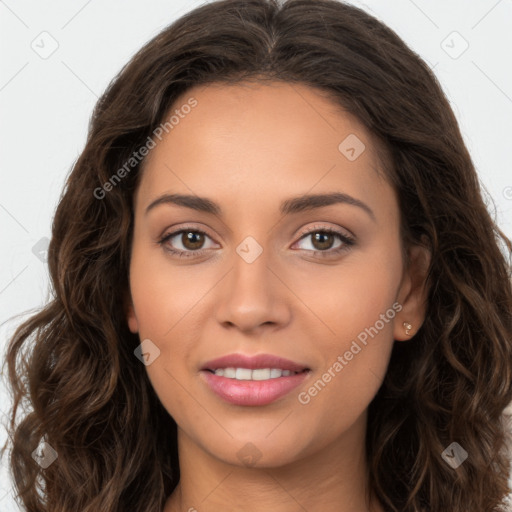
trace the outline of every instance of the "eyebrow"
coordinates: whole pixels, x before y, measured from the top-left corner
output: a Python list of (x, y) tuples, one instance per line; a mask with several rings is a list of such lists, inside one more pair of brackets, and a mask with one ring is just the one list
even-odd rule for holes
[[(347, 194), (338, 192), (333, 193), (304, 195), (290, 198), (282, 202), (280, 206), (280, 211), (282, 215), (289, 215), (341, 203), (361, 208), (375, 221), (375, 214), (369, 206), (360, 200), (353, 197)], [(164, 194), (150, 203), (146, 209), (145, 214), (159, 205), (166, 204), (172, 204), (219, 216), (222, 216), (222, 210), (220, 206), (210, 199), (193, 195), (181, 194)]]

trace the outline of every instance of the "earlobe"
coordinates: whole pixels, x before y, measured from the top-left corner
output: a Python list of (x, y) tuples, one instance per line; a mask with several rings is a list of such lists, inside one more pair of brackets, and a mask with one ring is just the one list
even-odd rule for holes
[(402, 305), (402, 309), (396, 319), (394, 330), (394, 339), (397, 341), (406, 341), (412, 339), (423, 323), (426, 315), (428, 295), (427, 277), (431, 259), (431, 254), (429, 250), (426, 246), (416, 245), (408, 249), (409, 260), (401, 286), (398, 295), (398, 302)]
[(406, 322), (402, 322), (404, 323), (402, 324), (405, 330), (405, 334), (407, 335), (411, 335), (411, 331), (413, 328), (413, 327), (410, 323)]

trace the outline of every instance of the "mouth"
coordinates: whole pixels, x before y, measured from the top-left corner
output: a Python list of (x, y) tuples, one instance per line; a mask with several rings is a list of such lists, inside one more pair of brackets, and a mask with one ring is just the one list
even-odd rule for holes
[(200, 369), (200, 376), (209, 389), (218, 397), (231, 404), (242, 406), (261, 406), (269, 404), (288, 394), (308, 378), (312, 371), (309, 367), (299, 363), (273, 355), (263, 354), (248, 356), (241, 354), (231, 354), (205, 363)]

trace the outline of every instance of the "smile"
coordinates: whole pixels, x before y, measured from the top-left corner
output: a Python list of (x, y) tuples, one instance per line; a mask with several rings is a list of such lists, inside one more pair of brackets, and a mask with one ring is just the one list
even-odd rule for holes
[(225, 402), (241, 406), (265, 406), (288, 394), (306, 380), (311, 373), (311, 369), (305, 364), (272, 354), (264, 354), (248, 355), (240, 353), (231, 353), (207, 362), (198, 368), (202, 381), (211, 392)]
[[(300, 372), (291, 372), (290, 370), (268, 369), (225, 368), (214, 371), (208, 370), (200, 370), (200, 377), (208, 389), (225, 402), (239, 406), (262, 406), (270, 404), (285, 396), (304, 382), (311, 375), (311, 370), (304, 370)], [(235, 375), (232, 377), (218, 374), (227, 370), (228, 375)]]

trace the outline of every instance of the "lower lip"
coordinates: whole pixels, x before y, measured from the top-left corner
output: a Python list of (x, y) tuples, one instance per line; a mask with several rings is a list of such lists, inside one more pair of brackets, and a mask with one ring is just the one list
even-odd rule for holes
[(223, 399), (231, 404), (247, 406), (260, 406), (269, 404), (287, 394), (302, 383), (311, 372), (307, 371), (285, 377), (281, 377), (259, 381), (247, 380), (240, 380), (219, 376), (209, 371), (204, 370), (200, 372), (211, 390)]

